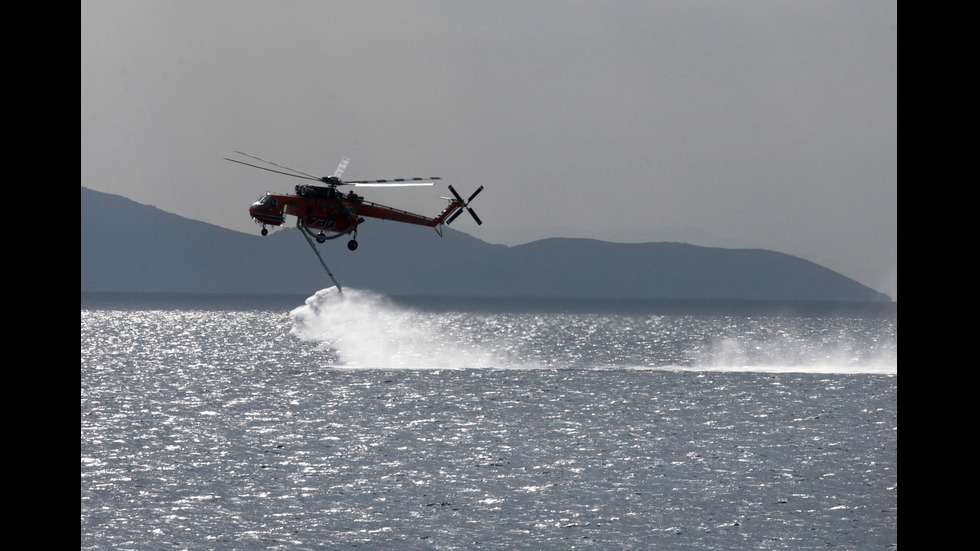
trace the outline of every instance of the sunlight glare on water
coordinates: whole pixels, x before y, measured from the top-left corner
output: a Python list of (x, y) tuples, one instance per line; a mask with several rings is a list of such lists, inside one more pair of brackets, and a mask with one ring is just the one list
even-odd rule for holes
[(371, 292), (325, 290), (305, 301), (292, 297), (256, 308), (240, 296), (162, 304), (158, 297), (120, 298), (81, 308), (81, 549), (232, 549), (244, 551), (339, 548), (396, 549), (701, 549), (711, 551), (774, 549), (885, 549), (897, 546), (897, 321), (895, 317), (613, 314), (578, 308), (574, 314), (536, 309), (410, 308)]

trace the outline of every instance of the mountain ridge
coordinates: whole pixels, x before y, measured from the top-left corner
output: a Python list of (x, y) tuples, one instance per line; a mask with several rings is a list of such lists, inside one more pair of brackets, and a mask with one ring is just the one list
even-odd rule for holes
[[(584, 238), (548, 238), (517, 246), (491, 244), (446, 226), (441, 239), (428, 228), (370, 219), (359, 228), (359, 249), (353, 253), (331, 241), (317, 247), (341, 284), (390, 295), (500, 298), (671, 299), (824, 301), (891, 302), (890, 297), (808, 260), (764, 249), (725, 249), (672, 242), (616, 243)], [(243, 293), (305, 294), (333, 285), (296, 228), (285, 228), (263, 238), (183, 217), (121, 197), (81, 187), (81, 288), (83, 292)]]

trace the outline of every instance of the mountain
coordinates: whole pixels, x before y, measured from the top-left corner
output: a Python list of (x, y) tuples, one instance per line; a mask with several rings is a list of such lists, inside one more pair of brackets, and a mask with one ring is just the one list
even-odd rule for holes
[[(891, 298), (838, 273), (798, 257), (760, 249), (724, 249), (669, 242), (624, 244), (585, 239), (551, 238), (517, 246), (490, 244), (447, 227), (442, 239), (430, 228), (369, 219), (360, 227), (356, 252), (347, 251), (344, 237), (318, 246), (325, 261), (342, 285), (400, 296), (503, 297), (540, 297), (606, 299), (694, 299), (880, 302)], [(189, 219), (116, 196), (81, 187), (81, 288), (83, 292), (141, 292), (307, 294), (332, 285), (309, 246), (295, 228), (282, 229), (265, 237), (234, 231)]]

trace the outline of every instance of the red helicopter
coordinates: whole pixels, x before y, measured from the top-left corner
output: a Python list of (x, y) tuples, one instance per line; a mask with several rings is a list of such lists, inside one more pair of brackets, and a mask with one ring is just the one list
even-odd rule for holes
[(318, 182), (318, 184), (300, 184), (295, 186), (295, 194), (278, 194), (266, 193), (250, 206), (249, 213), (255, 222), (262, 226), (261, 232), (263, 236), (268, 234), (267, 226), (281, 226), (285, 221), (285, 215), (297, 216), (297, 226), (320, 243), (346, 235), (352, 236), (347, 246), (352, 251), (357, 248), (357, 228), (367, 217), (432, 227), (442, 236), (442, 224), (450, 224), (466, 209), (479, 226), (483, 223), (468, 204), (484, 189), (481, 185), (465, 202), (450, 184), (448, 188), (453, 196), (444, 210), (433, 218), (368, 201), (351, 191), (346, 193), (339, 190), (339, 186), (366, 187), (403, 186), (431, 186), (438, 177), (426, 178), (404, 178), (346, 181), (340, 179), (350, 159), (344, 157), (333, 175), (328, 177), (318, 177), (241, 152), (235, 151), (239, 154), (282, 169), (288, 172), (273, 169), (229, 158), (225, 160), (276, 173)]

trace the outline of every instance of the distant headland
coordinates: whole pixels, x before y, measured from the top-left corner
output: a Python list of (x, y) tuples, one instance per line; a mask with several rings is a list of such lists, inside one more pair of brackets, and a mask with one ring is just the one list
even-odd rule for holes
[[(355, 252), (329, 242), (318, 247), (341, 284), (393, 296), (412, 297), (467, 297), (483, 300), (532, 298), (536, 299), (633, 300), (892, 302), (889, 297), (840, 274), (802, 258), (762, 249), (725, 249), (670, 242), (624, 244), (587, 239), (551, 238), (516, 246), (494, 245), (447, 227), (442, 238), (429, 229), (369, 219), (359, 231), (360, 248)], [(117, 196), (81, 187), (81, 292), (276, 294), (308, 295), (332, 284), (298, 230), (289, 228), (264, 237), (230, 230), (179, 216)]]

